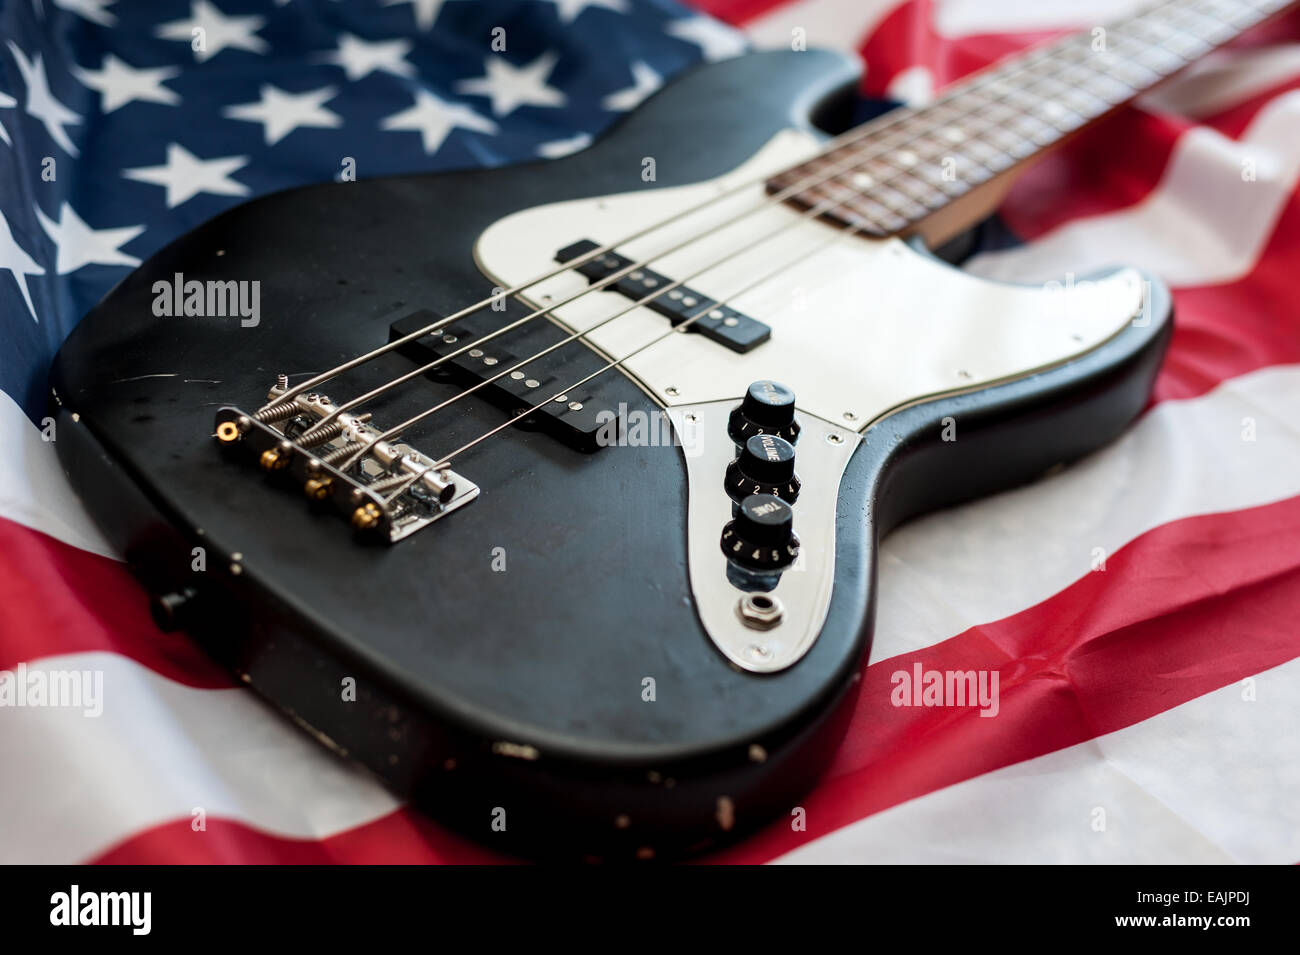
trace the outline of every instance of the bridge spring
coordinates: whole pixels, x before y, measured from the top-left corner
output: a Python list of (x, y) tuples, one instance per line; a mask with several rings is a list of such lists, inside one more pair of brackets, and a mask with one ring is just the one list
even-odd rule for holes
[(362, 447), (362, 444), (358, 442), (349, 442), (344, 445), (327, 453), (320, 458), (321, 462), (331, 465), (341, 461), (350, 456)]
[(405, 483), (410, 482), (410, 475), (404, 474), (398, 474), (383, 478), (369, 485), (368, 489), (374, 492), (379, 493), (395, 488)]
[(253, 414), (253, 418), (257, 421), (264, 424), (272, 424), (290, 417), (299, 411), (296, 401), (288, 400), (269, 405)]
[[(337, 420), (321, 428), (319, 425), (309, 428), (298, 437), (297, 442), (301, 447), (309, 447), (323, 443), (341, 434), (345, 426), (345, 422)], [(363, 422), (370, 420), (371, 414), (367, 413), (357, 417), (354, 421)]]

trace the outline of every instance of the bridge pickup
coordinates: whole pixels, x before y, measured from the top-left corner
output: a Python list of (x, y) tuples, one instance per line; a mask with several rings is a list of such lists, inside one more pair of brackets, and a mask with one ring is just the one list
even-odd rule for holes
[[(738, 353), (746, 353), (770, 338), (770, 327), (726, 305), (719, 305), (717, 301), (681, 285), (645, 302), (644, 306), (669, 318), (674, 326), (695, 318), (688, 330), (694, 331)], [(605, 286), (606, 290), (615, 291), (633, 300), (639, 300), (672, 283), (671, 279), (650, 269), (640, 268), (631, 271)], [(599, 281), (634, 264), (632, 260), (610, 250), (575, 267), (576, 271), (593, 282)], [(556, 261), (566, 263), (598, 247), (598, 243), (585, 238), (557, 252)]]
[[(404, 345), (397, 349), (403, 356), (422, 366), (460, 351), (429, 374), (436, 376), (441, 372), (461, 382), (475, 385), (496, 378), (474, 393), (512, 415), (538, 404), (542, 405), (520, 423), (533, 426), (579, 451), (592, 452), (602, 446), (602, 440), (617, 437), (618, 419), (598, 414), (609, 403), (600, 401), (598, 380), (564, 392), (567, 384), (585, 376), (563, 362), (571, 349), (538, 358), (509, 371), (538, 349), (518, 338), (525, 352), (519, 356), (504, 344), (511, 336), (502, 336), (470, 349), (465, 348), (504, 325), (508, 320), (492, 310), (483, 310)], [(420, 308), (390, 323), (390, 342), (438, 321), (442, 316)]]

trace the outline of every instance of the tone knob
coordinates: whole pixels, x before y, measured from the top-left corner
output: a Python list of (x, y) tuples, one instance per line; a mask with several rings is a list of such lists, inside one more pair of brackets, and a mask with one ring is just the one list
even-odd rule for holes
[(735, 408), (730, 415), (728, 429), (730, 435), (737, 444), (743, 446), (750, 436), (761, 433), (774, 434), (793, 444), (797, 441), (800, 428), (795, 418), (795, 397), (793, 391), (780, 383), (769, 380), (758, 380), (750, 385), (740, 405)]
[(774, 495), (792, 504), (798, 496), (800, 483), (795, 473), (795, 447), (789, 442), (776, 434), (754, 434), (744, 443), (738, 457), (727, 466), (724, 482), (727, 493), (737, 502), (752, 494)]
[(743, 499), (737, 508), (735, 518), (724, 527), (721, 542), (723, 552), (731, 559), (747, 567), (763, 570), (780, 569), (792, 563), (798, 554), (799, 543), (793, 532), (793, 512), (789, 504), (774, 495), (754, 494)]

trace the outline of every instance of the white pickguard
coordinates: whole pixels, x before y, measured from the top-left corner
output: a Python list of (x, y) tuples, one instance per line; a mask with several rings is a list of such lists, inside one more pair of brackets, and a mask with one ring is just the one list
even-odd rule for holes
[[(836, 237), (836, 228), (765, 197), (762, 178), (814, 155), (819, 146), (812, 135), (791, 129), (778, 135), (744, 165), (719, 179), (681, 187), (643, 190), (534, 207), (499, 220), (481, 235), (475, 251), (482, 270), (503, 287), (514, 287), (555, 268), (554, 253), (579, 239), (618, 244), (616, 250), (675, 280), (709, 268), (685, 283), (700, 293), (723, 301), (771, 327), (771, 339), (747, 354), (737, 354), (697, 334), (672, 335), (628, 360), (622, 367), (667, 406), (740, 398), (751, 380), (771, 377), (795, 389), (800, 410), (857, 431), (888, 411), (921, 398), (1019, 376), (1066, 360), (1106, 341), (1139, 313), (1144, 299), (1138, 273), (1126, 269), (1098, 283), (1059, 283), (1049, 287), (1000, 284), (968, 275), (895, 240), (870, 240), (851, 234), (790, 268), (785, 264)], [(667, 331), (666, 318), (641, 306), (589, 333), (586, 340), (612, 358), (629, 354)], [(553, 315), (572, 331), (584, 331), (631, 304), (619, 293), (599, 291), (556, 309)], [(563, 300), (589, 286), (584, 277), (570, 271), (527, 289), (523, 296), (539, 306)], [(691, 215), (690, 209), (750, 179), (754, 185)], [(778, 230), (773, 238), (712, 268), (735, 249)], [(620, 238), (673, 219), (638, 240), (620, 243)], [(729, 226), (717, 225), (748, 210), (758, 210)], [(682, 249), (657, 258), (660, 252), (697, 237)], [(639, 168), (628, 172), (632, 183), (639, 181)], [(734, 294), (758, 281), (762, 283), (735, 298)]]
[[(555, 269), (555, 252), (582, 239), (614, 245), (618, 252), (770, 326), (771, 339), (742, 355), (698, 334), (668, 334), (669, 319), (641, 306), (627, 310), (633, 301), (616, 292), (596, 291), (554, 309), (554, 318), (611, 358), (630, 356), (621, 367), (661, 402), (687, 446), (689, 574), (699, 616), (714, 645), (734, 666), (762, 674), (786, 669), (808, 652), (822, 629), (834, 586), (834, 540), (839, 481), (856, 445), (871, 440), (870, 424), (892, 411), (928, 397), (977, 388), (1062, 363), (1105, 342), (1142, 313), (1145, 297), (1139, 273), (1124, 269), (1097, 283), (1068, 281), (1047, 287), (1003, 285), (968, 275), (895, 240), (867, 240), (806, 216), (765, 196), (763, 179), (818, 152), (813, 136), (794, 130), (781, 133), (747, 163), (720, 179), (682, 187), (637, 190), (601, 198), (561, 202), (521, 211), (492, 225), (475, 248), (481, 269), (506, 289)], [(783, 609), (779, 624), (758, 629), (743, 620), (744, 600), (760, 588), (732, 580), (718, 537), (732, 510), (721, 477), (735, 449), (726, 433), (726, 415), (752, 380), (775, 379), (794, 389), (803, 426), (796, 463), (804, 488), (793, 507), (801, 559), (761, 592)], [(525, 289), (524, 297), (538, 307), (550, 307), (588, 289), (588, 280), (572, 270)], [(692, 453), (688, 437), (698, 428), (703, 439)]]

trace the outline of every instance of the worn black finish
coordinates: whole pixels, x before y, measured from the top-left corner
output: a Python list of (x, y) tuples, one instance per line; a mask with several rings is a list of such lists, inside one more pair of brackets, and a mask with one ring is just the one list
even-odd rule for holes
[[(1021, 381), (909, 408), (876, 427), (849, 464), (839, 503), (836, 588), (824, 632), (804, 660), (788, 671), (762, 678), (728, 668), (706, 638), (694, 613), (686, 568), (684, 464), (675, 446), (621, 447), (592, 455), (516, 428), (457, 459), (457, 468), (485, 488), (480, 500), (395, 546), (359, 546), (334, 515), (315, 513), (269, 488), (241, 462), (224, 459), (210, 438), (216, 407), (257, 402), (279, 371), (299, 379), (385, 341), (393, 309), (414, 307), (445, 315), (493, 293), (472, 259), (471, 243), (493, 220), (540, 202), (690, 182), (723, 174), (853, 78), (852, 66), (836, 55), (761, 53), (697, 70), (665, 89), (594, 147), (563, 160), (502, 170), (324, 185), (270, 196), (223, 214), (158, 254), (115, 289), (68, 338), (53, 371), (61, 461), (104, 528), (155, 593), (189, 593), (162, 606), (259, 692), (454, 826), (503, 850), (610, 858), (659, 857), (714, 844), (787, 810), (827, 763), (841, 735), (873, 620), (875, 539), (905, 517), (1031, 478), (1114, 437), (1143, 406), (1168, 333), (1168, 301), (1157, 284), (1150, 325), (1132, 327), (1082, 359)], [(231, 320), (154, 318), (151, 285), (177, 272), (194, 279), (261, 279), (263, 319), (255, 329)], [(407, 440), (434, 457), (501, 423), (503, 411), (474, 396)], [(396, 422), (461, 390), (459, 383), (424, 379), (374, 404), (375, 423)], [(410, 359), (391, 353), (349, 378), (348, 395), (410, 370)], [(657, 412), (632, 382), (614, 372), (602, 379), (601, 401)], [(604, 364), (587, 349), (565, 348), (556, 378), (575, 381)], [(511, 347), (527, 355), (564, 337), (550, 322), (535, 322)], [(652, 150), (660, 157), (657, 184), (639, 181), (640, 158)], [(941, 443), (939, 420), (960, 415), (962, 441)], [(208, 572), (190, 573), (193, 546), (206, 547)], [(345, 677), (357, 680), (357, 702), (340, 699)], [(719, 799), (727, 800), (736, 826), (722, 827)], [(506, 810), (506, 832), (490, 827), (497, 807)], [(656, 701), (642, 699), (645, 678), (655, 679)], [(525, 313), (512, 301), (502, 322)]]

